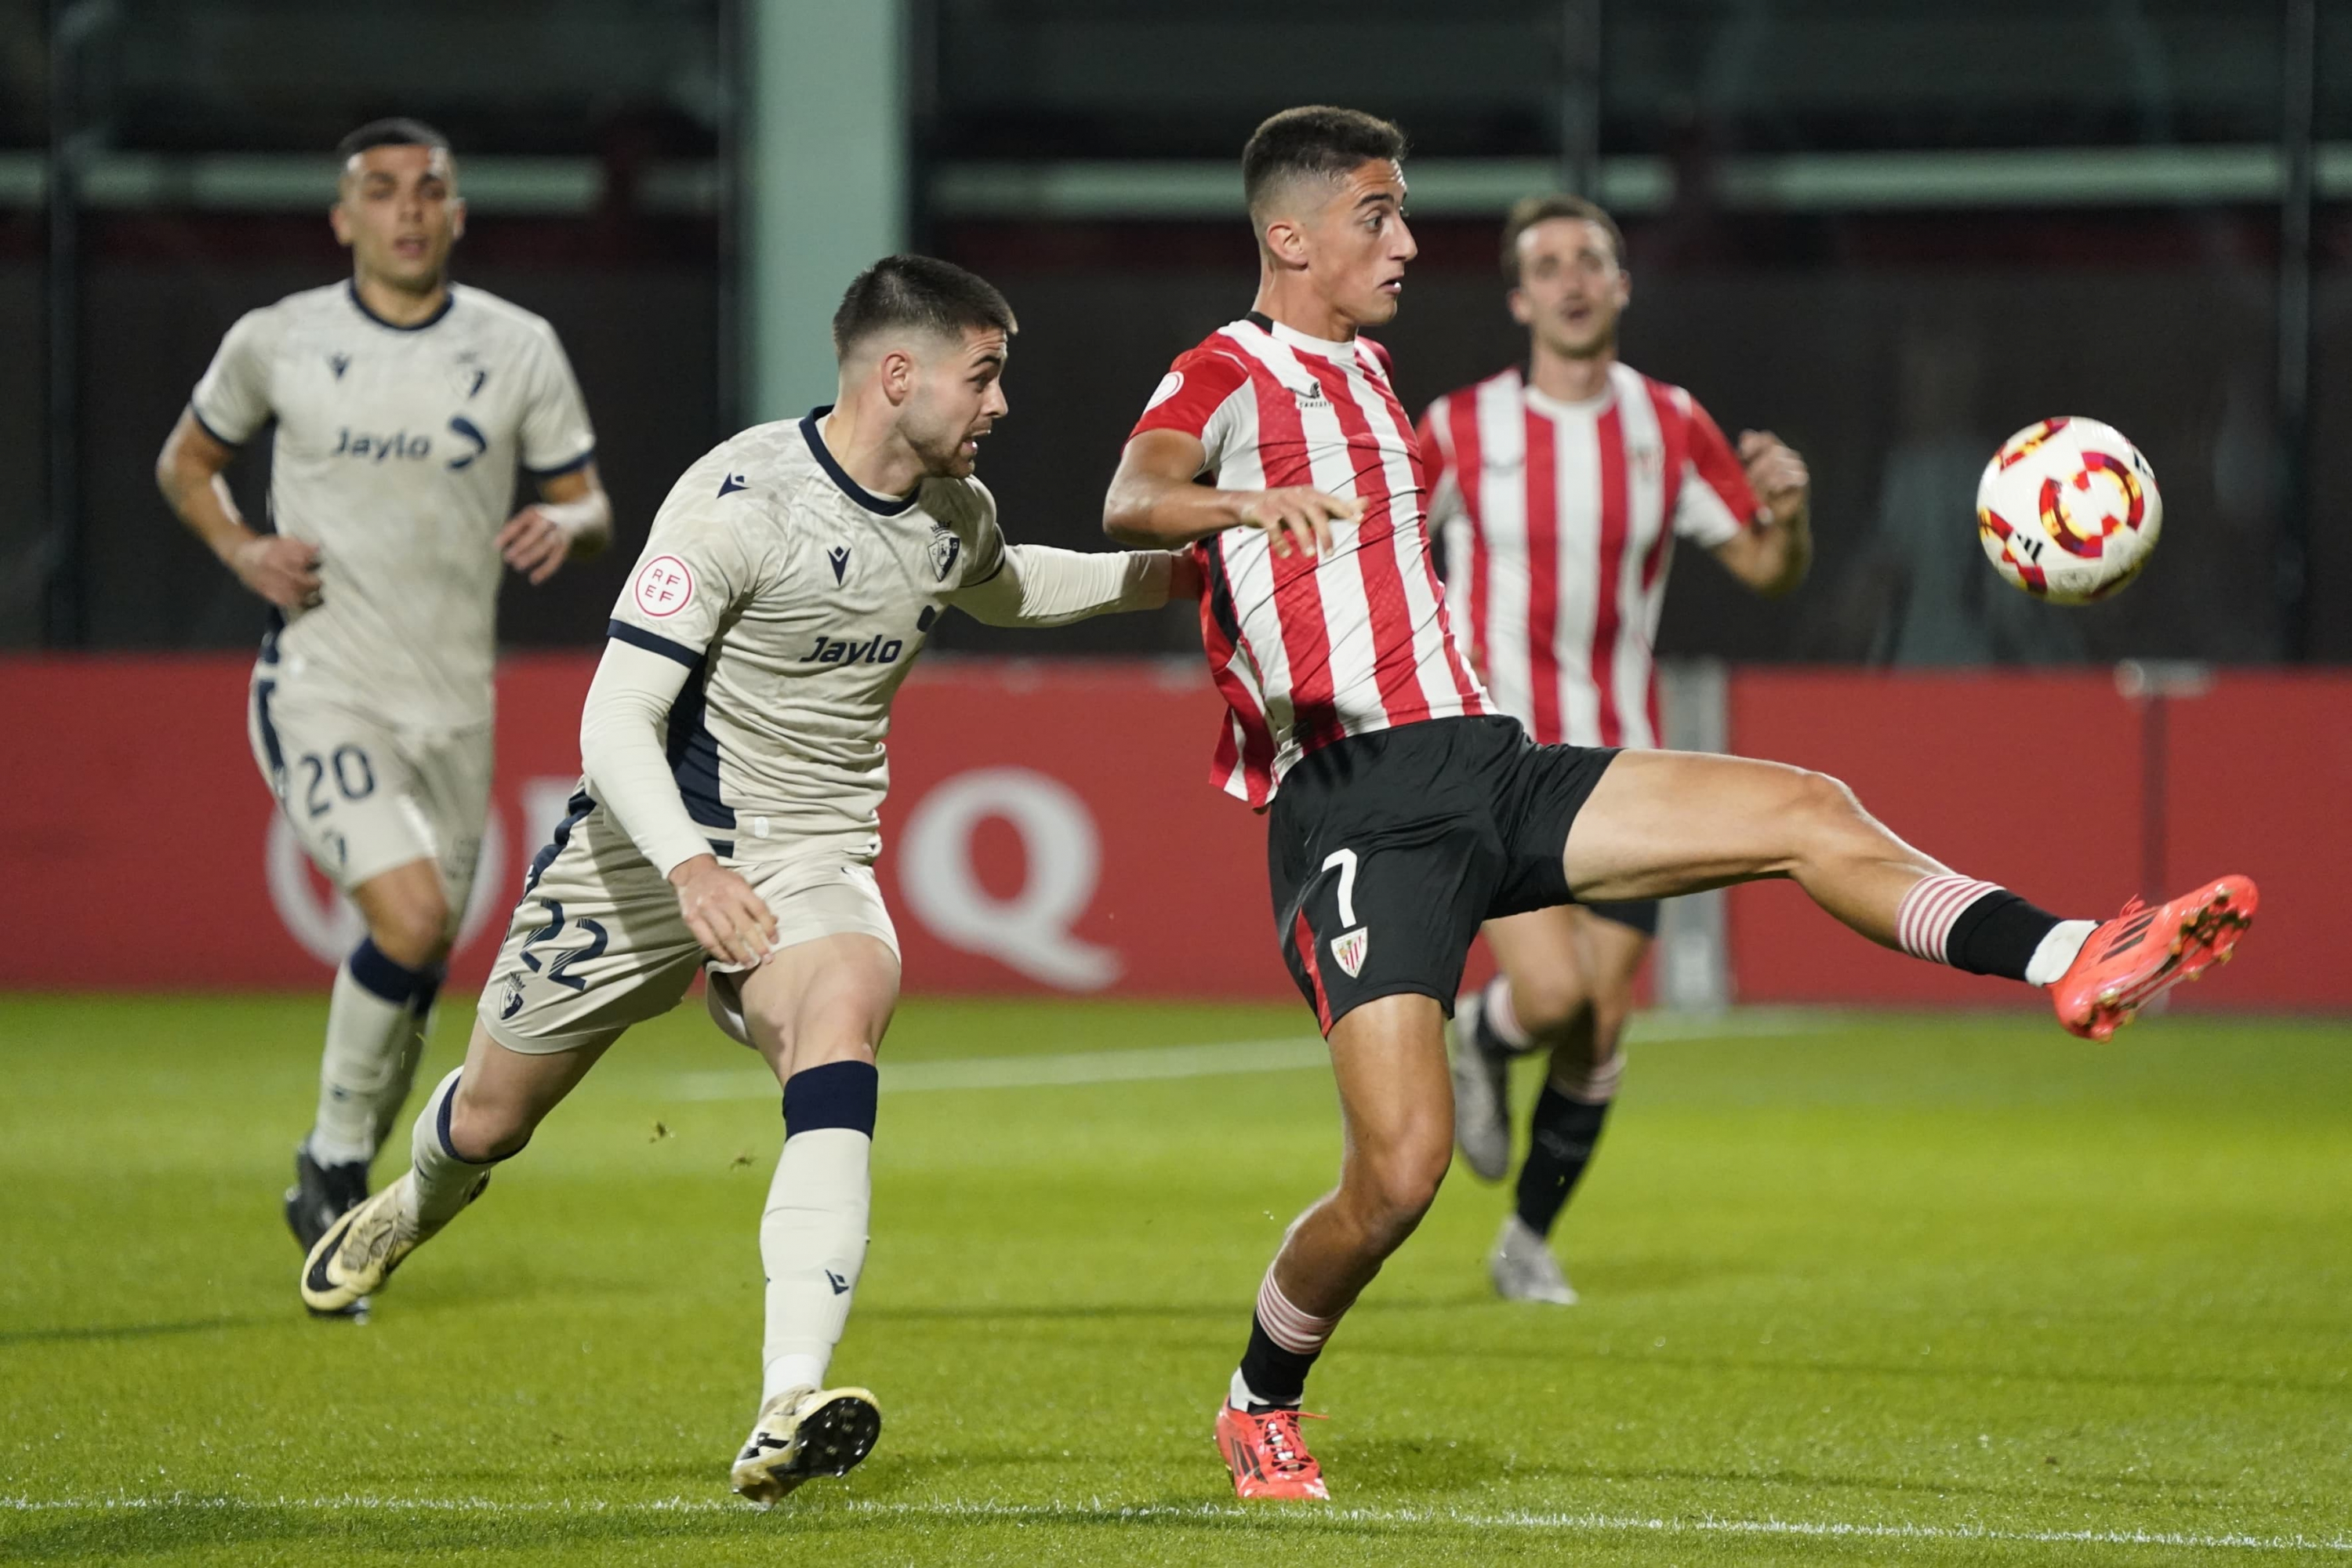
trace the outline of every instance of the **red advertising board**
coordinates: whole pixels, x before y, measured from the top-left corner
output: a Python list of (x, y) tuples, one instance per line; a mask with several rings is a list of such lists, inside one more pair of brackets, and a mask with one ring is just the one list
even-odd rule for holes
[[(2182, 997), (2210, 1007), (2352, 1008), (2352, 972), (2329, 948), (2352, 868), (2352, 676), (2230, 673), (2150, 703), (2123, 695), (2111, 673), (1876, 673), (1743, 670), (1729, 681), (1730, 745), (1840, 775), (1885, 823), (1931, 854), (2065, 912), (2109, 913), (2130, 893), (2236, 868), (2258, 878), (2265, 899), (2260, 930), (2225, 977)], [(1029, 992), (1279, 999), (1294, 995), (1275, 948), (1260, 819), (1206, 783), (1220, 703), (1195, 663), (940, 660), (915, 672), (895, 717), (882, 879), (899, 928), (910, 993)], [(308, 866), (259, 778), (245, 742), (246, 660), (232, 657), (0, 659), (0, 988), (315, 988), (358, 937), (357, 917)], [(510, 658), (499, 673), (499, 776), (478, 893), (453, 969), (460, 985), (483, 979), (530, 853), (544, 839), (577, 779), (577, 720), (592, 655)], [(2017, 988), (1921, 964), (1856, 941), (1784, 883), (1729, 894), (1728, 964), (1739, 1001), (1992, 1005), (2031, 1004)]]
[[(1259, 817), (1206, 784), (1220, 702), (1195, 664), (990, 661), (919, 668), (901, 693), (894, 721), (883, 879), (899, 930), (910, 992), (1040, 991), (1236, 997), (1293, 995), (1274, 944)], [(308, 865), (260, 778), (246, 742), (247, 660), (232, 657), (0, 660), (0, 872), (7, 890), (0, 937), (0, 988), (313, 987), (362, 934), (356, 913)], [(577, 725), (593, 656), (510, 658), (499, 669), (498, 778), (476, 895), (452, 968), (457, 984), (485, 978), (529, 858), (557, 821), (578, 777)]]

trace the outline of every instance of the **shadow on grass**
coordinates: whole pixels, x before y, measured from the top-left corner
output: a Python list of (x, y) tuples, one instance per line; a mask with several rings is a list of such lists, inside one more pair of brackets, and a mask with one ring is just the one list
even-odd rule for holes
[(2181, 1562), (2179, 1542), (2106, 1541), (2087, 1559), (2062, 1538), (1945, 1537), (1780, 1540), (1710, 1533), (1642, 1521), (1595, 1520), (1497, 1531), (1477, 1519), (1369, 1517), (1347, 1509), (1210, 1506), (1188, 1497), (1114, 1506), (877, 1508), (841, 1500), (761, 1515), (744, 1509), (668, 1509), (646, 1504), (603, 1509), (310, 1508), (199, 1500), (51, 1516), (28, 1530), (0, 1518), (0, 1555), (24, 1562), (131, 1562), (199, 1550), (216, 1559), (407, 1561), (465, 1554), (470, 1559), (628, 1561), (661, 1552), (664, 1561), (790, 1562), (824, 1548), (840, 1562), (891, 1561), (992, 1563), (1208, 1562), (1251, 1550), (1307, 1548), (1310, 1561), (1400, 1563), (1580, 1562), (1768, 1564), (1838, 1563), (2034, 1563), (2087, 1561), (2105, 1565)]
[[(1239, 1321), (1246, 1327), (1253, 1300), (1249, 1294), (1238, 1292), (1233, 1300), (1213, 1303), (1158, 1303), (1114, 1302), (1084, 1304), (1007, 1303), (894, 1307), (880, 1304), (858, 1306), (859, 1322), (993, 1322), (1166, 1320)], [(1454, 1310), (1492, 1302), (1485, 1294), (1387, 1301), (1365, 1300), (1351, 1309), (1351, 1315), (1376, 1316)]]
[(2256, 1393), (2343, 1397), (2347, 1384), (2340, 1374), (2299, 1378), (2186, 1373), (2092, 1372), (1975, 1363), (1955, 1354), (1914, 1363), (1668, 1354), (1644, 1351), (1619, 1352), (1570, 1342), (1543, 1346), (1487, 1344), (1472, 1347), (1453, 1341), (1429, 1345), (1366, 1342), (1350, 1345), (1349, 1355), (1370, 1359), (1525, 1362), (1601, 1364), (1627, 1369), (1738, 1373), (1753, 1377), (1865, 1377), (1946, 1384), (1958, 1382), (1979, 1387), (2006, 1384), (2117, 1389), (2212, 1389)]
[(507, 1512), (456, 1507), (289, 1507), (279, 1504), (193, 1500), (48, 1516), (50, 1522), (0, 1531), (0, 1556), (25, 1562), (128, 1561), (202, 1548), (216, 1552), (241, 1547), (331, 1562), (337, 1547), (415, 1560), (467, 1552), (527, 1550), (553, 1559), (577, 1549), (595, 1552), (665, 1543), (772, 1542), (782, 1552), (792, 1542), (855, 1537), (938, 1549), (971, 1530), (1030, 1531), (1045, 1526), (1091, 1532), (1109, 1529), (1299, 1539), (1310, 1534), (1328, 1540), (1335, 1528), (1354, 1538), (1468, 1538), (1475, 1527), (1445, 1521), (1340, 1520), (1325, 1513), (1212, 1511), (1192, 1496), (1123, 1506), (1041, 1506), (1013, 1510), (861, 1507), (837, 1502), (761, 1514), (746, 1508), (518, 1508)]
[(0, 1331), (0, 1350), (14, 1346), (86, 1342), (121, 1341), (268, 1326), (281, 1326), (287, 1320), (282, 1316), (247, 1316), (138, 1324), (77, 1326)]

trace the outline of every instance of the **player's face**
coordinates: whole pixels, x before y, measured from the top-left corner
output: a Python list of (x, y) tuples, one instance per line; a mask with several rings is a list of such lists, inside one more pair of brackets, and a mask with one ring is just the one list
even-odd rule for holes
[(979, 443), (1010, 409), (1001, 381), (1009, 352), (1008, 337), (1001, 329), (966, 329), (960, 342), (944, 342), (920, 360), (915, 389), (899, 412), (898, 429), (933, 477), (963, 478), (974, 472)]
[(454, 168), (446, 149), (403, 145), (371, 148), (354, 155), (345, 168), (331, 220), (338, 240), (353, 251), (356, 270), (404, 291), (425, 292), (440, 285), (446, 274), (450, 250), (464, 230), (465, 205), (456, 193)]
[(1589, 358), (1614, 350), (1618, 321), (1630, 298), (1630, 279), (1617, 259), (1609, 234), (1600, 226), (1580, 218), (1552, 218), (1528, 226), (1517, 239), (1521, 283), (1508, 296), (1512, 313), (1547, 350), (1569, 358)]
[(1321, 297), (1344, 319), (1360, 327), (1381, 325), (1397, 313), (1406, 266), (1418, 253), (1404, 215), (1406, 186), (1400, 166), (1391, 160), (1371, 160), (1353, 170), (1322, 207), (1299, 226), (1306, 244), (1307, 272)]

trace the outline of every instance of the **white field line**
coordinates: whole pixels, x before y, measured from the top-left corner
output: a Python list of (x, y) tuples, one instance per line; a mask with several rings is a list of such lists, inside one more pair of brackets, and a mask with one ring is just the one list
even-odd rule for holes
[[(1275, 1523), (1333, 1529), (1349, 1525), (1420, 1526), (1577, 1533), (1629, 1533), (2106, 1545), (2284, 1552), (2352, 1552), (2352, 1538), (2134, 1531), (2033, 1531), (1977, 1526), (1727, 1518), (1710, 1515), (1686, 1518), (1516, 1510), (1340, 1508), (1307, 1512), (1246, 1509), (1231, 1505), (1119, 1505), (1091, 1500), (1082, 1503), (1055, 1504), (846, 1502), (841, 1511), (889, 1518), (972, 1522), (1071, 1522)], [(551, 1515), (708, 1514), (747, 1512), (745, 1505), (729, 1500), (673, 1498), (638, 1501), (568, 1500), (508, 1501), (478, 1498), (396, 1498), (349, 1495), (236, 1499), (180, 1496), (68, 1499), (0, 1498), (0, 1510), (18, 1512), (126, 1512), (189, 1508), (226, 1512), (279, 1510), (320, 1512), (351, 1510), (425, 1514)]]
[[(1160, 1047), (895, 1063), (885, 1055), (880, 1068), (880, 1092), (888, 1093), (1074, 1086), (1212, 1077), (1320, 1068), (1328, 1062), (1325, 1043), (1312, 1036)], [(1759, 1010), (1707, 1016), (1657, 1012), (1637, 1016), (1629, 1028), (1629, 1042), (1784, 1036), (1809, 1033), (1822, 1026), (1818, 1016), (1794, 1011)], [(756, 1068), (678, 1074), (667, 1080), (665, 1098), (691, 1101), (773, 1098), (778, 1091), (773, 1077)]]

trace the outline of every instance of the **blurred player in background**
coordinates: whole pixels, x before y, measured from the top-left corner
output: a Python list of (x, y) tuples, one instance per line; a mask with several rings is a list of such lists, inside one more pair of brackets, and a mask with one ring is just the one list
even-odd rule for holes
[[(1801, 583), (1811, 560), (1807, 470), (1798, 455), (1769, 433), (1743, 432), (1737, 453), (1687, 391), (1647, 378), (1618, 360), (1618, 321), (1631, 297), (1621, 231), (1604, 209), (1580, 198), (1551, 195), (1520, 201), (1506, 221), (1502, 254), (1511, 314), (1529, 331), (1528, 363), (1437, 399), (1420, 424), (1432, 528), (1445, 550), (1450, 617), (1497, 708), (1518, 719), (1538, 743), (1650, 748), (1661, 743), (1653, 650), (1675, 539), (1698, 544), (1755, 593), (1778, 598)], [(1485, 990), (1456, 1001), (1453, 1068), (1456, 1141), (1475, 1173), (1490, 1182), (1507, 1173), (1511, 1147), (1507, 1091), (1508, 1057), (1549, 1047), (1549, 1075), (1532, 1109), (1529, 1152), (1488, 1265), (1502, 1297), (1569, 1305), (1577, 1299), (1546, 1240), (1592, 1153), (1622, 1069), (1619, 1037), (1631, 1010), (1635, 974), (1658, 929), (1654, 900), (1556, 907), (1488, 922), (1484, 932), (1500, 971)]]
[(1089, 555), (1004, 542), (992, 496), (972, 475), (980, 442), (1008, 409), (1000, 380), (1016, 323), (1001, 293), (945, 261), (898, 256), (855, 279), (834, 319), (839, 401), (802, 419), (756, 426), (720, 445), (684, 474), (661, 507), (637, 569), (617, 604), (581, 724), (584, 775), (567, 818), (536, 859), (487, 991), (467, 1058), (430, 1095), (413, 1131), (413, 1169), (324, 1236), (306, 1263), (300, 1289), (313, 1310), (332, 1310), (373, 1289), (408, 1253), (450, 1221), (628, 1026), (668, 1012), (707, 964), (710, 1009), (730, 1036), (760, 1051), (782, 1086), (786, 1136), (759, 1232), (767, 1283), (762, 1392), (754, 1428), (731, 1469), (735, 1489), (764, 1508), (814, 1475), (842, 1473), (870, 1450), (881, 1421), (870, 1392), (823, 1386), (866, 1253), (878, 1047), (898, 994), (898, 944), (874, 877), (891, 699), (949, 606), (998, 626), (1059, 626), (1106, 611), (1150, 609), (1199, 590), (1192, 563), (1161, 551)]
[[(611, 511), (593, 462), (593, 433), (570, 363), (548, 322), (502, 300), (449, 280), (450, 256), (466, 216), (448, 142), (418, 121), (376, 121), (344, 138), (333, 231), (353, 256), (352, 278), (247, 313), (230, 331), (158, 458), (158, 483), (175, 513), (271, 611), (252, 684), (247, 729), (257, 763), (313, 863), (357, 905), (368, 930), (333, 981), (314, 1126), (299, 1148), (285, 1216), (306, 1254), (331, 1222), (366, 1197), (369, 1164), (405, 1101), (451, 943), (469, 897), (492, 786), (495, 613), (502, 564), (542, 584), (570, 557), (594, 553), (610, 539)], [(247, 526), (221, 476), (241, 448), (274, 418), (268, 533)], [(530, 475), (541, 499), (509, 516), (518, 468)]]
[(2233, 877), (2106, 923), (2061, 920), (2000, 887), (1957, 875), (1889, 834), (1835, 780), (1781, 764), (1705, 754), (1539, 744), (1493, 705), (1453, 637), (1423, 521), (1426, 479), (1416, 433), (1393, 392), (1386, 353), (1358, 334), (1393, 318), (1415, 246), (1405, 219), (1402, 132), (1358, 110), (1311, 106), (1278, 113), (1258, 128), (1243, 154), (1244, 184), (1262, 268), (1254, 310), (1174, 361), (1134, 428), (1105, 500), (1105, 531), (1129, 544), (1192, 544), (1202, 569), (1202, 636), (1227, 708), (1212, 770), (1215, 783), (1267, 813), (1269, 878), (1285, 959), (1329, 1044), (1345, 1131), (1339, 1184), (1293, 1222), (1261, 1284), (1247, 1344), (1215, 1420), (1217, 1444), (1240, 1497), (1326, 1499), (1328, 1489), (1300, 1431), (1305, 1379), (1341, 1318), (1425, 1213), (1451, 1161), (1454, 1121), (1444, 1031), (1468, 951), (1482, 922), (1557, 905), (1649, 900), (1764, 878), (1788, 878), (1853, 931), (1925, 960), (2046, 986), (2066, 1028), (2104, 1038), (2141, 1003), (2227, 952), (2255, 907), (2253, 885)]

